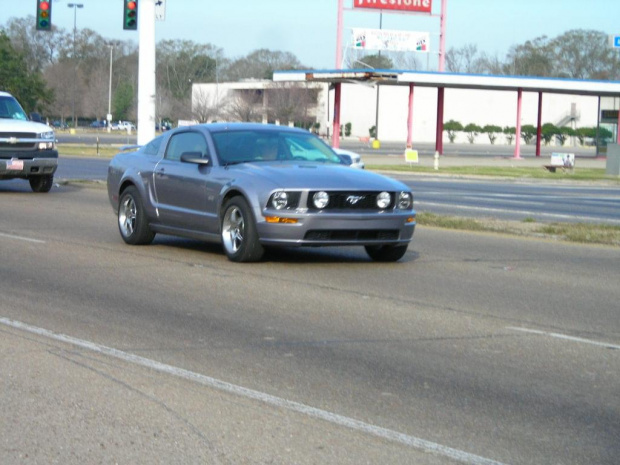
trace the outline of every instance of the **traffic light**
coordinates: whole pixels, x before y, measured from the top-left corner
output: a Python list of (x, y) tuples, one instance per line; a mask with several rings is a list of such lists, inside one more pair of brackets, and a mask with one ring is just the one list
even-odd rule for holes
[(36, 28), (38, 30), (47, 31), (51, 31), (51, 19), (52, 5), (51, 0), (37, 0), (37, 10), (36, 21), (37, 19)]
[(124, 15), (123, 19), (124, 21), (123, 25), (123, 29), (128, 30), (137, 30), (138, 18), (138, 0), (124, 0)]

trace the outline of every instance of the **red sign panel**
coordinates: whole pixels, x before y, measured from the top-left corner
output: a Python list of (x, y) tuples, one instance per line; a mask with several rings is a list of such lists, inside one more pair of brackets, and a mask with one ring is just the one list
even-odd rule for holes
[(431, 13), (432, 5), (432, 0), (354, 0), (354, 8), (367, 9), (395, 10), (402, 11), (424, 13)]

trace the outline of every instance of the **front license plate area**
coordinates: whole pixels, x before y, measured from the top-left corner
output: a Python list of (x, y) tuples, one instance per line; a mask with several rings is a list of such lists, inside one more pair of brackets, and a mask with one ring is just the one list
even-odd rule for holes
[(22, 171), (24, 168), (24, 164), (23, 160), (13, 159), (12, 159), (7, 162), (6, 168), (7, 170), (16, 171)]

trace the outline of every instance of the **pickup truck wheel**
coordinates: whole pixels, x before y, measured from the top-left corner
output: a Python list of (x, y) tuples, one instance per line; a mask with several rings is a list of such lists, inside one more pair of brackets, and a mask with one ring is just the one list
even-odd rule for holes
[(120, 234), (126, 243), (132, 245), (144, 245), (149, 244), (153, 241), (155, 234), (149, 227), (148, 222), (139, 193), (135, 187), (128, 187), (122, 192), (119, 203), (118, 214), (118, 222)]
[(50, 191), (53, 184), (53, 175), (43, 175), (39, 176), (35, 176), (28, 178), (31, 188), (33, 192), (42, 193), (46, 193)]
[(365, 249), (367, 253), (374, 261), (385, 262), (392, 262), (397, 261), (405, 255), (408, 245), (401, 245), (393, 246), (388, 245), (384, 246), (366, 246)]
[(250, 262), (259, 261), (263, 256), (265, 251), (259, 240), (255, 222), (250, 208), (245, 199), (240, 196), (236, 196), (227, 201), (223, 208), (224, 213), (222, 218), (221, 229), (221, 234), (224, 250), (227, 256), (231, 261), (238, 262)]

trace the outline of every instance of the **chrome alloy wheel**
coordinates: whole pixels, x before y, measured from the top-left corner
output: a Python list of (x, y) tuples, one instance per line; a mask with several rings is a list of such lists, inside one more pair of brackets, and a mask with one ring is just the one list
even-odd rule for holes
[(245, 229), (245, 220), (242, 212), (239, 207), (235, 205), (231, 205), (226, 212), (222, 224), (222, 238), (223, 244), (229, 254), (233, 254), (239, 251), (239, 250), (243, 245)]
[(131, 237), (134, 233), (136, 229), (137, 217), (137, 207), (133, 197), (128, 194), (120, 205), (118, 219), (121, 232), (124, 237)]

